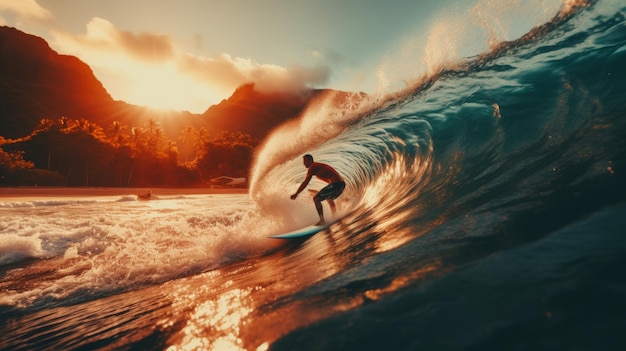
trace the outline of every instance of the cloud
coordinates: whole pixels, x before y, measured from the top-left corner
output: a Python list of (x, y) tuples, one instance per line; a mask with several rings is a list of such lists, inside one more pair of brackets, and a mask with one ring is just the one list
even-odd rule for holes
[(201, 58), (190, 55), (185, 55), (180, 58), (178, 65), (181, 71), (211, 85), (221, 86), (227, 89), (233, 89), (243, 84), (253, 82), (258, 89), (264, 91), (289, 91), (300, 90), (312, 86), (326, 83), (330, 75), (330, 68), (323, 66), (319, 66), (311, 68), (296, 66), (289, 68), (268, 64), (260, 64), (250, 59), (234, 58), (227, 54), (222, 54), (215, 58)]
[[(75, 35), (62, 30), (54, 31), (54, 45), (61, 52), (76, 55), (92, 67), (112, 95), (122, 99), (130, 99), (135, 103), (148, 100), (146, 93), (163, 101), (176, 98), (182, 100), (181, 93), (191, 96), (190, 92), (192, 86), (198, 92), (212, 91), (209, 95), (228, 94), (243, 84), (254, 83), (258, 90), (266, 92), (292, 92), (327, 83), (330, 75), (330, 68), (321, 65), (313, 67), (294, 66), (287, 68), (271, 64), (260, 64), (251, 59), (232, 57), (225, 53), (212, 58), (205, 58), (183, 53), (175, 50), (172, 38), (167, 35), (148, 33), (135, 33), (118, 28), (106, 19), (95, 17), (86, 24), (86, 33)], [(121, 76), (129, 77), (133, 84), (118, 84)], [(194, 36), (196, 46), (201, 47), (204, 43), (201, 35)], [(149, 105), (156, 105), (155, 101), (150, 101)], [(159, 90), (155, 87), (162, 83)]]
[(0, 11), (4, 11), (14, 13), (19, 17), (31, 19), (50, 19), (54, 16), (47, 10), (42, 7), (34, 0), (0, 0)]
[(323, 51), (317, 50), (311, 50), (310, 54), (314, 58), (318, 60), (327, 61), (333, 64), (342, 64), (349, 60), (343, 55), (337, 51), (332, 49), (327, 49)]
[[(175, 99), (179, 102), (200, 96), (213, 100), (220, 94), (229, 94), (243, 84), (254, 83), (258, 90), (268, 92), (291, 92), (326, 84), (330, 76), (330, 69), (322, 64), (310, 67), (296, 66), (284, 67), (272, 64), (262, 64), (248, 58), (233, 57), (225, 53), (208, 58), (187, 54), (176, 50), (173, 38), (168, 35), (151, 32), (132, 32), (118, 27), (107, 19), (94, 17), (86, 24), (84, 32), (76, 34), (65, 30), (61, 23), (57, 23), (51, 12), (43, 8), (34, 0), (0, 0), (0, 23), (6, 22), (4, 14), (31, 22), (43, 23), (51, 46), (60, 53), (77, 56), (91, 67), (111, 95), (118, 99), (154, 106), (159, 102)], [(202, 34), (195, 34), (193, 38), (194, 49), (201, 51), (206, 47)], [(318, 62), (328, 62), (328, 53), (318, 55)]]
[(86, 48), (91, 50), (106, 51), (112, 53), (120, 53), (131, 57), (142, 62), (155, 63), (162, 63), (171, 60), (175, 56), (172, 44), (171, 39), (168, 35), (151, 33), (141, 33), (137, 34), (120, 29), (107, 20), (102, 18), (94, 17), (87, 25), (87, 33), (75, 36), (64, 33), (57, 33), (57, 40), (61, 46), (80, 50)]

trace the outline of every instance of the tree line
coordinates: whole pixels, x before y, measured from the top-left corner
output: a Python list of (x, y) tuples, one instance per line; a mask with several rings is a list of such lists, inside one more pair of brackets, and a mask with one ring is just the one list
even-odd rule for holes
[(204, 186), (212, 178), (223, 175), (238, 177), (247, 177), (253, 152), (259, 141), (241, 132), (222, 132), (216, 135), (210, 135), (206, 128), (185, 127), (181, 132), (177, 142), (170, 139), (155, 119), (150, 119), (141, 127), (130, 127), (115, 120), (107, 129), (84, 119), (77, 120), (63, 117), (56, 120), (43, 119), (29, 135), (18, 139), (5, 139), (0, 136), (0, 186), (40, 185), (53, 186), (108, 186), (112, 187), (149, 186)]

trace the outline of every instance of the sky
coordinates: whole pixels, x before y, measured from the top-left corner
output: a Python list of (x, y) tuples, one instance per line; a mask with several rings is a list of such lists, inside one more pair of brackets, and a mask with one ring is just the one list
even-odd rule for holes
[(244, 0), (0, 0), (0, 23), (43, 38), (60, 54), (74, 55), (88, 64), (114, 99), (155, 108), (183, 110), (199, 113), (229, 97), (238, 86), (251, 82), (261, 91), (294, 91), (307, 88), (327, 88), (373, 94), (406, 83), (445, 61), (487, 50), (492, 40), (511, 40), (553, 15), (563, 0)]

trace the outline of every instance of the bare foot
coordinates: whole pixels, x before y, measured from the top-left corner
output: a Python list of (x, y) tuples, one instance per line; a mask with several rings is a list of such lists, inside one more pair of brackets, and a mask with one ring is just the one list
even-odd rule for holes
[(319, 222), (314, 225), (317, 226), (322, 226), (326, 225), (326, 222), (324, 220), (320, 220)]

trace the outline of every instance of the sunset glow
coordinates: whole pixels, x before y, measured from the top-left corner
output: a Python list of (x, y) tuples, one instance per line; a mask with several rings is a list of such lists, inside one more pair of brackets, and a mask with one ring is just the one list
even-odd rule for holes
[[(526, 1), (514, 0), (495, 6), (485, 0), (443, 12), (447, 2), (435, 0), (396, 3), (392, 6), (375, 2), (363, 7), (360, 1), (289, 2), (276, 0), (259, 2), (240, 1), (218, 2), (187, 0), (157, 4), (147, 0), (76, 1), (60, 0), (0, 0), (0, 25), (13, 26), (25, 32), (42, 37), (60, 54), (76, 56), (90, 66), (96, 76), (114, 99), (155, 108), (183, 110), (199, 113), (230, 96), (235, 89), (243, 84), (254, 83), (258, 89), (292, 91), (304, 88), (324, 88), (375, 93), (406, 84), (403, 73), (395, 70), (406, 62), (415, 63), (412, 74), (417, 76), (429, 70), (436, 70), (440, 63), (460, 55), (473, 55), (487, 48), (487, 40), (512, 39), (499, 23), (520, 18), (520, 34), (553, 13), (564, 0), (533, 0), (533, 6), (526, 6)], [(470, 40), (475, 46), (468, 48), (456, 43), (469, 33), (480, 40)], [(537, 9), (538, 13), (524, 13), (516, 10), (523, 6)]]
[(207, 100), (215, 101), (219, 101), (223, 94), (219, 95), (206, 86), (188, 76), (182, 75), (173, 64), (159, 65), (160, 66), (140, 64), (129, 62), (128, 67), (133, 67), (125, 73), (128, 75), (128, 85), (119, 87), (120, 90), (125, 91), (127, 102), (159, 109), (187, 110), (191, 109), (195, 112), (202, 112)]
[[(199, 113), (230, 96), (237, 87), (252, 82), (258, 89), (291, 91), (306, 88), (330, 88), (353, 91), (366, 91), (368, 86), (377, 86), (375, 76), (363, 76), (364, 67), (375, 66), (395, 43), (398, 31), (405, 31), (408, 22), (412, 27), (419, 12), (416, 4), (378, 11), (384, 5), (374, 5), (374, 9), (363, 8), (350, 1), (338, 3), (333, 2), (297, 3), (276, 1), (264, 2), (210, 2), (190, 0), (156, 4), (146, 0), (102, 2), (98, 1), (0, 0), (0, 25), (13, 26), (25, 32), (42, 37), (59, 54), (76, 56), (90, 66), (96, 76), (114, 99), (155, 108), (183, 110)], [(436, 0), (427, 5), (421, 4), (419, 8), (438, 6)], [(383, 21), (384, 17), (394, 17), (395, 21)], [(372, 47), (372, 41), (380, 44)]]

